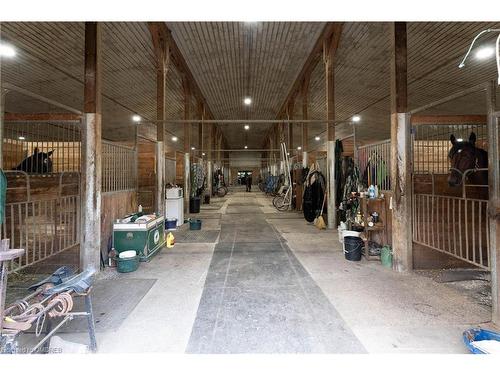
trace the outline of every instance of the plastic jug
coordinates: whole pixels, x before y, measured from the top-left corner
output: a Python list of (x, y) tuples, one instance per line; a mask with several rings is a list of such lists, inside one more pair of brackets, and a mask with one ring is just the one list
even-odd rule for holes
[(175, 240), (174, 236), (170, 231), (167, 235), (166, 240), (166, 244), (167, 248), (173, 248), (175, 244)]

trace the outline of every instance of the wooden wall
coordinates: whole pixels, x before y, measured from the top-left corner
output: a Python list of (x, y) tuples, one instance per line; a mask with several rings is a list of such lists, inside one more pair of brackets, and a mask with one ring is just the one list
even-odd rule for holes
[(175, 152), (176, 164), (176, 184), (182, 187), (184, 186), (184, 153), (182, 152)]
[(105, 259), (107, 259), (108, 246), (110, 239), (112, 236), (112, 225), (113, 221), (130, 213), (136, 212), (138, 207), (137, 194), (135, 190), (129, 191), (111, 192), (102, 194), (101, 202), (101, 251)]

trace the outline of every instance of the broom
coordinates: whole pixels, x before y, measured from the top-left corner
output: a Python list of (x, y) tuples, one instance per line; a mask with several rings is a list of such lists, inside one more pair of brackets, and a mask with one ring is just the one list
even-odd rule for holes
[(323, 218), (323, 211), (326, 198), (326, 193), (325, 191), (322, 207), (320, 213), (314, 220), (314, 225), (319, 229), (326, 229), (326, 225)]

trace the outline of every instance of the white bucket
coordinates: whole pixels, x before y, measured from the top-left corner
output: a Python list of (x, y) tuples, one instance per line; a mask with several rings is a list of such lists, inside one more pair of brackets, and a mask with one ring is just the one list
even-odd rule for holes
[(129, 250), (127, 251), (126, 251), (119, 253), (119, 258), (123, 259), (124, 258), (134, 258), (137, 254), (135, 250)]
[(355, 237), (360, 237), (361, 232), (345, 230), (342, 233), (343, 238), (348, 236)]

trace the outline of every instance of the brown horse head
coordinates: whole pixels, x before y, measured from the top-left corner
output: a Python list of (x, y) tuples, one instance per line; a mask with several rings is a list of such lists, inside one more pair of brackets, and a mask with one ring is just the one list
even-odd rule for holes
[[(450, 137), (450, 141), (452, 145), (448, 155), (451, 164), (450, 173), (448, 177), (448, 184), (451, 186), (458, 186), (462, 184), (463, 175), (465, 171), (483, 168), (487, 168), (488, 162), (487, 152), (475, 146), (476, 136), (474, 132), (471, 132), (468, 142), (461, 139), (456, 139), (453, 133)], [(487, 184), (487, 173), (483, 172), (474, 172), (470, 174), (471, 180), (470, 182), (476, 184)]]

